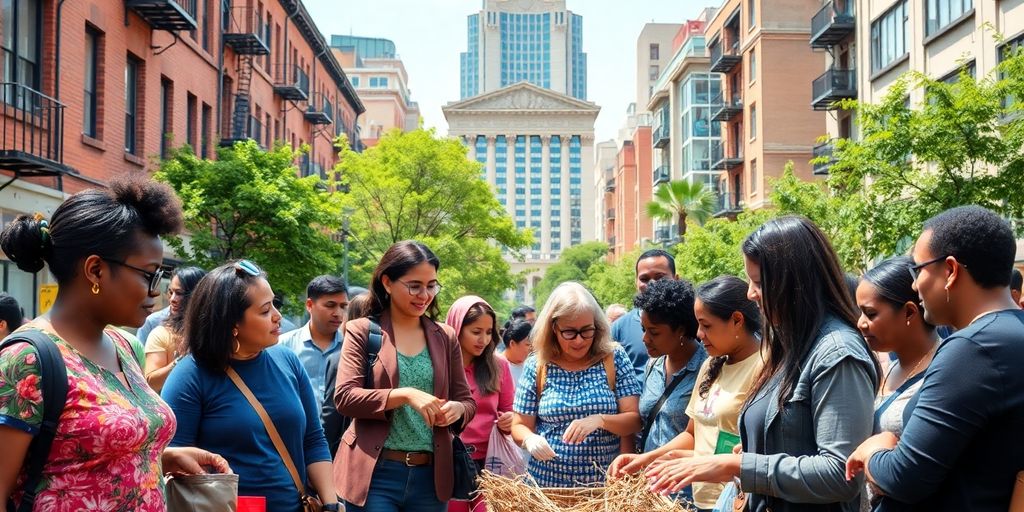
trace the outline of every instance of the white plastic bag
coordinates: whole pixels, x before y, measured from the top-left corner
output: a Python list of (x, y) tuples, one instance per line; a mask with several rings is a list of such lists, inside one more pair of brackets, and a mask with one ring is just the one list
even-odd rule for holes
[(498, 475), (509, 477), (525, 474), (526, 470), (526, 465), (523, 459), (521, 450), (514, 442), (509, 435), (502, 433), (495, 424), (490, 434), (488, 448), (484, 463), (484, 469)]

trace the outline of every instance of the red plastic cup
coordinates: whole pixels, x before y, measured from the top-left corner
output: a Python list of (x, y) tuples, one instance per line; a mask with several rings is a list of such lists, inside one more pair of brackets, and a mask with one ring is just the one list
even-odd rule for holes
[(262, 496), (239, 496), (237, 504), (237, 512), (266, 512), (266, 498)]

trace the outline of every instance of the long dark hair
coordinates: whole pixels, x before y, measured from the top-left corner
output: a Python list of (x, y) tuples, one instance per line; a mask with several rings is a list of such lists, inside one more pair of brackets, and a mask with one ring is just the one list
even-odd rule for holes
[[(494, 351), (500, 342), (500, 338), (497, 328), (497, 315), (491, 307), (484, 303), (476, 303), (468, 309), (462, 323), (462, 329), (486, 315), (491, 317), (494, 327), (492, 331), (491, 340), (486, 346), (480, 356), (474, 359), (474, 377), (481, 394), (491, 394), (497, 392), (500, 386), (500, 375)], [(462, 336), (460, 331), (456, 336)]]
[[(390, 297), (383, 284), (382, 279), (385, 275), (393, 282), (405, 276), (411, 268), (425, 262), (430, 263), (437, 271), (440, 265), (439, 260), (433, 252), (425, 245), (417, 241), (407, 240), (394, 244), (384, 253), (373, 274), (370, 288), (371, 298), (366, 316), (378, 316), (390, 307)], [(439, 311), (436, 295), (427, 308), (427, 315), (432, 320), (437, 318)]]
[[(765, 320), (763, 347), (768, 349), (767, 362), (750, 395), (755, 397), (774, 375), (781, 373), (779, 400), (780, 406), (788, 398), (799, 374), (802, 360), (812, 347), (826, 315), (833, 315), (854, 329), (858, 316), (856, 307), (848, 292), (847, 286), (835, 252), (829, 240), (813, 222), (801, 216), (790, 215), (769, 220), (747, 237), (742, 246), (743, 255), (760, 266), (761, 305)], [(880, 371), (875, 360), (876, 374)]]
[[(760, 310), (755, 302), (748, 299), (747, 294), (748, 284), (736, 276), (720, 276), (705, 283), (698, 288), (696, 295), (708, 312), (718, 318), (724, 320), (730, 319), (735, 312), (741, 313), (744, 319), (744, 329), (752, 336), (760, 335), (762, 326)], [(699, 394), (700, 398), (706, 398), (713, 384), (720, 374), (723, 367), (727, 361), (728, 356), (721, 356), (710, 359), (708, 370), (703, 380), (699, 385)]]
[[(879, 296), (894, 309), (898, 311), (903, 309), (908, 302), (913, 303), (918, 307), (918, 312), (923, 311), (923, 305), (919, 294), (912, 289), (913, 281), (908, 269), (914, 265), (913, 260), (906, 256), (896, 256), (884, 260), (874, 267), (866, 272), (862, 278), (866, 282), (871, 284), (876, 289)], [(923, 321), (925, 328), (930, 332), (936, 328), (932, 325)]]
[(235, 263), (231, 262), (217, 267), (200, 280), (190, 299), (186, 314), (183, 334), (185, 343), (198, 364), (211, 369), (223, 369), (227, 367), (234, 347), (234, 338), (233, 331), (237, 323), (243, 319), (245, 312), (251, 305), (248, 292), (259, 279), (266, 279), (265, 273), (255, 276), (243, 271), (236, 270)]
[(186, 310), (192, 293), (200, 281), (207, 274), (204, 270), (198, 267), (180, 267), (174, 271), (173, 278), (177, 278), (183, 291), (182, 304), (176, 313), (168, 316), (163, 323), (175, 336), (181, 336), (184, 326)]

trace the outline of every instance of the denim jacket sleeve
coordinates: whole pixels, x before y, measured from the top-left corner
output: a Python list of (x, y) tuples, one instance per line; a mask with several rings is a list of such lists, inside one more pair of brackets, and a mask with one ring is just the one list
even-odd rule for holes
[[(775, 497), (791, 503), (827, 503), (848, 502), (858, 497), (862, 484), (862, 478), (848, 482), (845, 478), (845, 462), (854, 449), (871, 434), (873, 425), (873, 406), (877, 377), (867, 348), (860, 349), (862, 342), (851, 333), (834, 333), (824, 338), (831, 343), (818, 343), (831, 346), (818, 347), (803, 371), (787, 406), (805, 397), (809, 402), (810, 430), (798, 429), (796, 433), (805, 436), (806, 445), (816, 447), (807, 454), (798, 455), (786, 453), (785, 446), (769, 449), (770, 454), (743, 453), (741, 464), (741, 486), (744, 491)], [(794, 434), (782, 431), (782, 437)], [(786, 419), (779, 417), (775, 424)], [(769, 398), (776, 400), (777, 394)]]

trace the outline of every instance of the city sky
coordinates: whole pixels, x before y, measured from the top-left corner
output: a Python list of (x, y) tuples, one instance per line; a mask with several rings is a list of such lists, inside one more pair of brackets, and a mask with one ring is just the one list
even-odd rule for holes
[[(446, 102), (459, 100), (459, 54), (466, 50), (467, 36), (466, 17), (482, 9), (482, 0), (303, 0), (317, 25), (328, 39), (333, 33), (391, 39), (407, 69), (412, 98), (419, 103), (426, 127), (437, 127), (439, 133), (447, 134), (447, 127), (441, 108)], [(597, 103), (602, 109), (595, 126), (597, 140), (614, 139), (623, 122), (627, 105), (636, 98), (636, 39), (645, 23), (680, 23), (687, 19), (695, 19), (704, 7), (718, 4), (699, 0), (567, 0), (568, 9), (583, 16), (583, 47), (588, 56), (588, 100)]]

